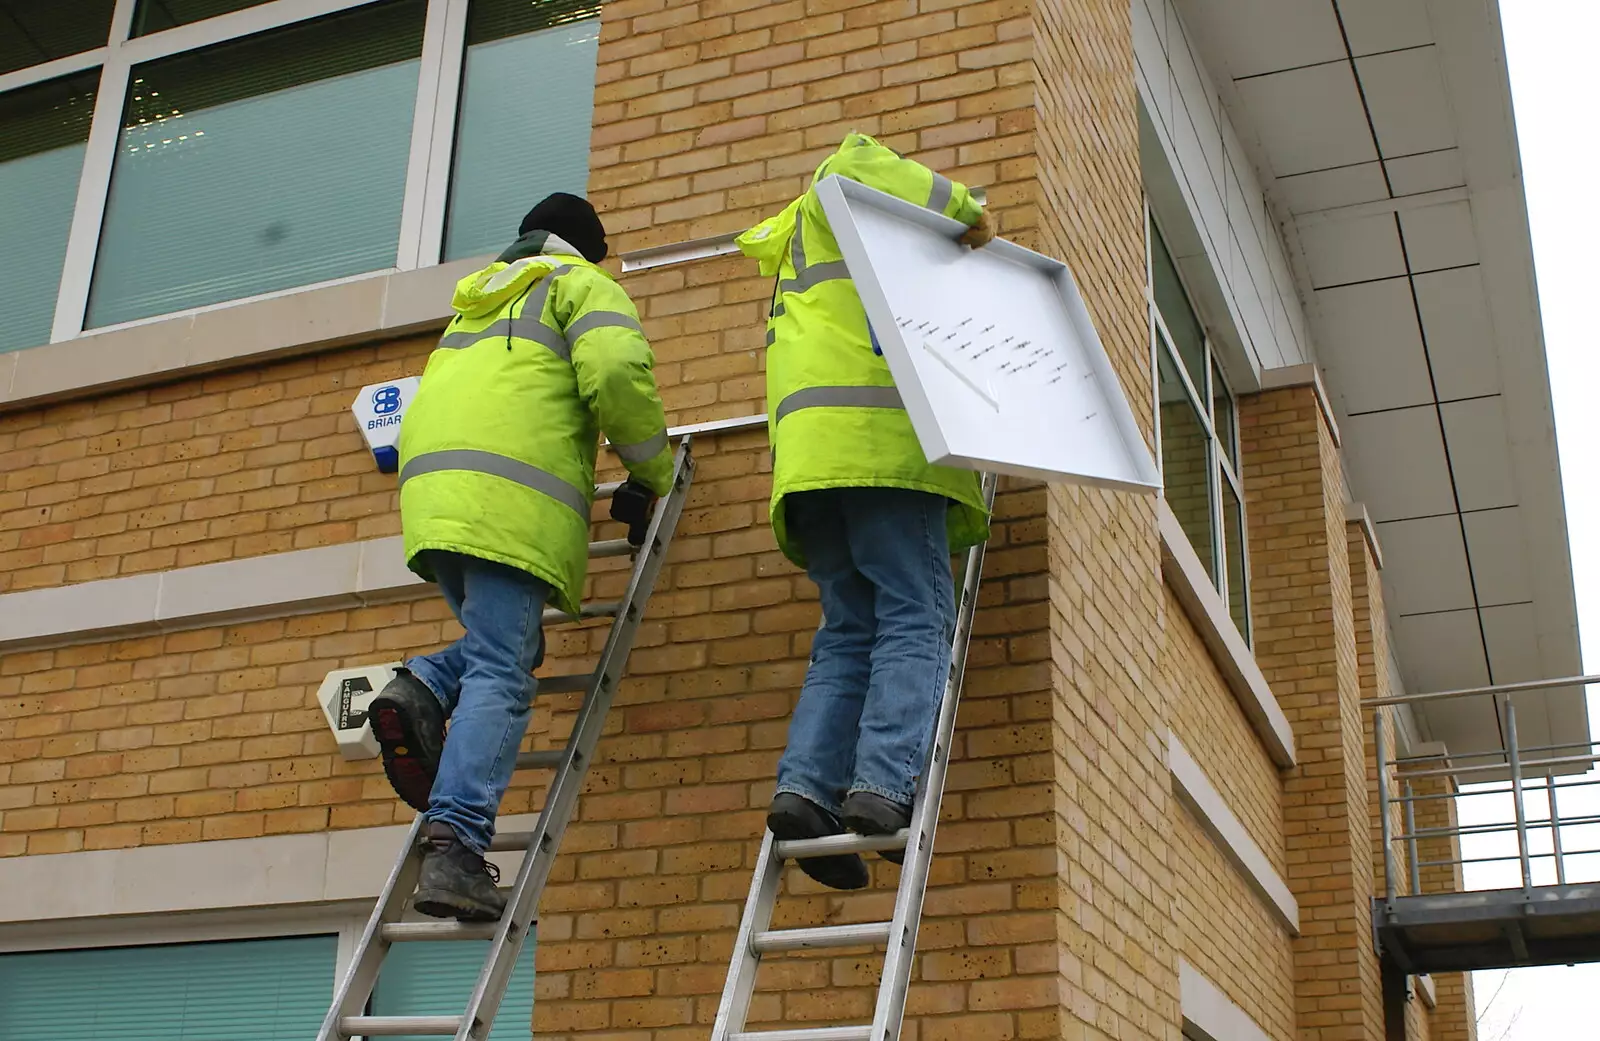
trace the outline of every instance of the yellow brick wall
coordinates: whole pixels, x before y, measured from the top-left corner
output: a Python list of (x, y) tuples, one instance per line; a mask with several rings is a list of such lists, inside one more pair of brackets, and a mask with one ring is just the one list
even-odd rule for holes
[[(765, 449), (726, 438), (703, 456), (700, 491), (717, 504), (689, 511), (653, 603), (544, 904), (540, 949), (540, 1030), (689, 1025), (712, 1013), (751, 867), (774, 769), (817, 615), (808, 582), (770, 562), (770, 534), (746, 520), (744, 547), (715, 519), (740, 506), (749, 518), (756, 503), (737, 501), (743, 477), (715, 478), (722, 457), (765, 455)], [(440, 601), (429, 596), (409, 602), (6, 656), (0, 672), (0, 852), (9, 856), (372, 826), (408, 820), (373, 762), (347, 763), (337, 756), (313, 695), (327, 670), (428, 648), (457, 634)], [(1048, 911), (1054, 862), (1047, 816), (1048, 794), (1043, 583), (1025, 565), (1041, 538), (1042, 495), (1036, 492), (1004, 494), (963, 709), (924, 934), (925, 959), (911, 1000), (914, 1012), (971, 1012), (992, 1027), (1042, 986), (1053, 996), (1054, 928)], [(867, 999), (860, 957), (838, 957), (779, 975), (795, 993), (757, 1004), (758, 1015), (795, 1021), (858, 1010)], [(831, 895), (801, 881), (779, 917), (795, 926), (884, 917), (891, 891)], [(593, 660), (604, 626), (552, 632), (548, 672), (575, 670)], [(575, 697), (542, 700), (529, 743), (543, 747), (567, 734)], [(543, 792), (534, 773), (519, 775), (502, 812), (536, 809)], [(878, 863), (879, 882), (890, 882), (894, 869)]]
[(432, 343), (420, 338), (383, 346), (342, 351), (0, 416), (0, 592), (66, 584), (394, 534), (399, 531), (394, 478), (375, 472), (348, 411), (355, 388), (416, 370)]
[[(762, 432), (702, 441), (696, 484), (543, 909), (537, 1018), (540, 1032), (702, 1036), (715, 1008), (787, 722), (817, 619), (814, 591), (777, 552), (765, 523), (770, 461)], [(1031, 27), (1023, 4), (711, 3), (674, 5), (617, 1), (604, 10), (591, 187), (619, 250), (744, 227), (786, 201), (848, 129), (859, 129), (987, 191), (1011, 235), (1032, 225)], [(339, 761), (311, 696), (327, 669), (425, 649), (455, 634), (435, 598), (380, 607), (10, 656), (0, 666), (0, 853), (12, 855), (366, 826), (405, 818), (373, 764)], [(398, 530), (392, 477), (376, 475), (346, 412), (355, 386), (420, 370), (429, 341), (358, 348), (0, 417), (0, 590), (10, 591), (392, 534)], [(1007, 486), (1000, 501), (950, 778), (907, 1036), (1054, 1036), (1059, 998), (1043, 491)], [(656, 373), (673, 423), (762, 411), (762, 328), (770, 282), (736, 256), (626, 278), (660, 362)], [(865, 1014), (872, 958), (784, 959), (765, 975), (753, 1022), (804, 1021)], [(796, 874), (777, 920), (792, 925), (887, 917), (891, 891), (825, 894)], [(548, 671), (574, 669), (599, 646), (595, 630), (552, 634)], [(575, 698), (541, 702), (530, 741), (544, 745), (568, 732)], [(504, 811), (538, 805), (538, 784), (520, 775)], [(594, 596), (615, 591), (616, 572), (596, 576)], [(874, 862), (882, 885), (896, 870)]]
[[(1181, 940), (1173, 894), (1177, 869), (1170, 824), (1173, 807), (1163, 748), (1171, 710), (1158, 682), (1163, 607), (1153, 503), (1146, 498), (1054, 486), (1049, 493), (1053, 709), (1058, 847), (1064, 860), (1058, 923), (1062, 946), (1061, 1037), (1147, 1037), (1176, 1041), (1181, 1025), (1175, 956)], [(1039, 248), (1072, 264), (1086, 303), (1148, 440), (1152, 433), (1153, 407), (1143, 283), (1142, 213), (1128, 6), (1091, 0), (1041, 0), (1036, 6)]]
[(1228, 687), (1175, 596), (1169, 589), (1164, 596), (1165, 643), (1159, 676), (1170, 707), (1172, 729), (1193, 756), (1280, 875), (1285, 871), (1282, 778), (1233, 693)]
[[(1439, 1003), (1430, 1016), (1433, 1041), (1477, 1041), (1476, 1011), (1471, 974), (1453, 973), (1434, 976)], [(1459, 823), (1455, 800), (1441, 797), (1456, 790), (1453, 781), (1444, 777), (1420, 778), (1411, 779), (1413, 795), (1434, 797), (1419, 799), (1415, 804), (1415, 824), (1418, 830), (1457, 827)], [(1435, 864), (1420, 869), (1421, 886), (1423, 893), (1460, 892), (1464, 886), (1462, 865)], [(1455, 860), (1462, 856), (1459, 840), (1441, 836), (1417, 841), (1419, 862)]]
[(1286, 778), (1284, 802), (1289, 884), (1300, 904), (1301, 935), (1295, 942), (1299, 1036), (1309, 1040), (1380, 1036), (1383, 1022), (1378, 964), (1371, 942), (1372, 857), (1357, 639), (1338, 453), (1310, 386), (1257, 394), (1241, 401), (1241, 437), (1249, 514), (1257, 658), (1294, 730), (1299, 762)]
[[(1182, 955), (1273, 1037), (1292, 1038), (1295, 1024), (1292, 950), (1288, 931), (1184, 807), (1175, 800), (1170, 805), (1176, 906)], [(1281, 778), (1171, 590), (1164, 595), (1164, 645), (1158, 678), (1171, 712), (1171, 727), (1281, 876), (1286, 872)]]
[[(1361, 525), (1353, 521), (1347, 525), (1347, 539), (1362, 700), (1392, 695), (1386, 663), (1388, 651), (1380, 571)], [(1476, 1035), (1469, 974), (1443, 974), (1434, 977), (1438, 1004), (1431, 1012), (1418, 996), (1406, 1006), (1407, 1037), (1413, 1041), (1431, 1041), (1435, 1036), (1460, 1041), (1475, 1041)], [(1369, 830), (1374, 894), (1381, 897), (1386, 887), (1377, 777), (1376, 743), (1371, 710), (1362, 711), (1370, 825)], [(1455, 818), (1453, 802), (1425, 799), (1414, 804), (1414, 826), (1419, 829), (1450, 826)], [(1436, 866), (1421, 870), (1421, 892), (1459, 892), (1462, 887), (1460, 868)], [(1407, 842), (1396, 839), (1391, 850), (1396, 893), (1403, 896), (1413, 890)], [(1441, 838), (1418, 841), (1418, 861), (1452, 859), (1460, 856), (1459, 841)], [(1384, 742), (1387, 762), (1394, 763), (1398, 725), (1394, 709), (1384, 709)], [(1440, 778), (1414, 780), (1413, 795), (1442, 794), (1446, 788)], [(1392, 836), (1403, 836), (1407, 831), (1403, 804), (1395, 803), (1389, 813)], [(1406, 776), (1391, 765), (1387, 777), (1388, 789), (1393, 798), (1405, 795)]]
[(1296, 1037), (1294, 955), (1288, 932), (1262, 898), (1252, 889), (1186, 810), (1180, 807), (1173, 813), (1175, 906), (1182, 934), (1181, 955), (1237, 1005), (1245, 1009), (1268, 1036), (1287, 1040)]
[[(1162, 588), (1153, 499), (1008, 481), (998, 504), (905, 1038), (1179, 1038), (1178, 957), (1188, 957), (1277, 1038), (1306, 1029), (1311, 940), (1294, 945), (1171, 795), (1163, 743), (1174, 728), (1315, 918), (1320, 884), (1304, 871), (1312, 843), (1300, 773), (1285, 788), (1176, 601)], [(1113, 0), (777, 0), (613, 0), (603, 14), (590, 184), (618, 251), (742, 229), (788, 200), (846, 130), (862, 130), (958, 179), (984, 186), (1006, 236), (1070, 262), (1148, 440), (1154, 436), (1129, 9)], [(814, 588), (777, 552), (765, 523), (770, 463), (763, 431), (702, 439), (695, 486), (542, 910), (536, 1026), (540, 1033), (634, 1041), (703, 1039), (716, 1005), (786, 726), (817, 620)], [(339, 760), (312, 696), (328, 669), (430, 649), (457, 632), (439, 600), (425, 593), (394, 604), (9, 655), (0, 662), (0, 857), (368, 826), (406, 819), (374, 764)], [(0, 593), (397, 534), (394, 478), (375, 473), (347, 411), (356, 386), (419, 371), (431, 340), (421, 336), (0, 415)], [(772, 284), (737, 256), (625, 276), (658, 357), (657, 377), (674, 424), (763, 411), (763, 321)], [(1285, 706), (1353, 684), (1358, 656), (1349, 594), (1274, 590), (1271, 546), (1297, 505), (1254, 490), (1282, 488), (1266, 444), (1244, 465), (1255, 554)], [(865, 1015), (874, 958), (837, 953), (781, 959), (766, 971), (751, 1021), (768, 1026)], [(795, 874), (778, 911), (781, 925), (824, 924), (886, 917), (895, 869), (874, 860), (877, 889), (849, 895), (821, 891)], [(576, 671), (596, 654), (604, 627), (552, 632), (547, 672)], [(529, 742), (548, 746), (569, 731), (575, 698), (541, 699)], [(538, 806), (538, 776), (518, 776), (505, 812)], [(1361, 785), (1365, 772), (1312, 739), (1303, 747)], [(597, 567), (590, 594), (614, 595), (622, 578), (616, 561)], [(1322, 657), (1302, 674), (1302, 638)]]
[(1429, 1015), (1431, 1041), (1478, 1041), (1477, 1016), (1472, 974), (1468, 973), (1436, 974), (1435, 979), (1438, 1005)]
[[(1353, 520), (1347, 525), (1346, 540), (1351, 581), (1353, 617), (1357, 644), (1360, 694), (1362, 701), (1387, 697), (1391, 694), (1387, 663), (1388, 639), (1379, 569), (1361, 524)], [(1372, 709), (1361, 709), (1368, 807), (1370, 811), (1369, 833), (1374, 891), (1381, 893), (1385, 886), (1385, 869), (1379, 801), (1376, 736)], [(1394, 708), (1383, 709), (1385, 762), (1393, 764), (1397, 752), (1397, 723)], [(1397, 892), (1408, 893), (1410, 885), (1409, 862), (1397, 844), (1392, 864)], [(1404, 829), (1403, 804), (1394, 802), (1389, 811), (1391, 835), (1400, 835)], [(1385, 778), (1391, 797), (1402, 795), (1395, 768), (1391, 765)]]

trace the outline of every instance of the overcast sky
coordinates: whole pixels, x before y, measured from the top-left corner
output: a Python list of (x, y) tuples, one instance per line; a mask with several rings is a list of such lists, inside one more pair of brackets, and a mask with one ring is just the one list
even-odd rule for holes
[[(1600, 242), (1600, 209), (1593, 204), (1592, 181), (1600, 167), (1600, 146), (1596, 139), (1597, 82), (1594, 43), (1600, 36), (1600, 4), (1594, 0), (1499, 0), (1519, 137), (1561, 457), (1571, 550), (1586, 673), (1600, 665), (1600, 539), (1592, 536), (1600, 530), (1600, 452), (1595, 451), (1595, 390), (1600, 387), (1600, 344), (1593, 317), (1597, 292), (1594, 243)], [(1479, 1041), (1591, 1041), (1600, 1036), (1600, 964), (1478, 973), (1475, 982), (1482, 1021)], [(1518, 884), (1516, 865), (1481, 867), (1468, 876), (1471, 888)], [(1560, 797), (1561, 815), (1592, 810), (1600, 801), (1599, 787)], [(1600, 848), (1600, 828), (1563, 829), (1564, 848)], [(1600, 879), (1600, 856), (1572, 860), (1569, 881)], [(1600, 700), (1590, 693), (1591, 729), (1600, 719)], [(1529, 816), (1545, 816), (1544, 803), (1533, 799)], [(1505, 985), (1486, 1012), (1484, 1008), (1503, 980)], [(1489, 809), (1464, 807), (1463, 818)]]

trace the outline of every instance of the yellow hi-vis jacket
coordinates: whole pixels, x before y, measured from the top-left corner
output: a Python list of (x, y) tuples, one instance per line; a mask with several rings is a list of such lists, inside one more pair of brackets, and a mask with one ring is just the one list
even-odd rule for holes
[(965, 188), (863, 135), (853, 133), (815, 172), (811, 188), (782, 211), (738, 237), (739, 249), (760, 261), (762, 274), (779, 278), (768, 326), (767, 394), (774, 472), (770, 514), (776, 539), (788, 558), (804, 567), (803, 553), (787, 531), (784, 499), (791, 493), (826, 488), (868, 486), (910, 488), (949, 498), (948, 533), (952, 553), (987, 539), (988, 521), (976, 472), (929, 464), (896, 389), (886, 360), (874, 349), (866, 315), (813, 186), (835, 173), (972, 225), (978, 221), (981, 207)]
[(669, 489), (673, 465), (650, 351), (629, 296), (609, 275), (552, 234), (532, 232), (490, 266), (459, 280), (452, 304), (457, 313), (427, 363), (418, 391), (403, 418), (399, 440), (401, 513), (407, 564), (425, 579), (432, 580), (420, 552), (448, 550), (520, 568), (551, 584), (559, 607), (576, 613), (586, 571), (598, 430), (603, 429), (632, 475), (662, 495)]

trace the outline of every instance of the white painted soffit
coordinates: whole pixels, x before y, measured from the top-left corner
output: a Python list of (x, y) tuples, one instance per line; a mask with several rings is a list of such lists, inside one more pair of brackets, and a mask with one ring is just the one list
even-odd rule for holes
[[(1387, 553), (1384, 585), (1402, 676), (1412, 693), (1578, 674), (1581, 669), (1568, 539), (1529, 233), (1497, 4), (1434, 0), (1170, 0), (1196, 45), (1254, 164), (1287, 243), (1344, 443), (1352, 491), (1367, 507)], [(1523, 744), (1587, 741), (1588, 719), (1582, 691), (1567, 688), (1518, 699)], [(1452, 702), (1418, 710), (1426, 730), (1458, 753), (1500, 746), (1501, 736), (1490, 706)]]

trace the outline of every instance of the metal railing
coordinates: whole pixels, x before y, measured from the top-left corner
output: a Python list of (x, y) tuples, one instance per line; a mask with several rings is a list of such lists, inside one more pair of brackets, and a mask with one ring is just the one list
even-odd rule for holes
[[(1534, 863), (1551, 860), (1556, 885), (1566, 885), (1571, 858), (1600, 856), (1600, 848), (1564, 849), (1561, 829), (1600, 825), (1600, 813), (1562, 817), (1558, 800), (1561, 791), (1600, 786), (1600, 775), (1585, 770), (1600, 761), (1600, 742), (1583, 741), (1524, 747), (1518, 741), (1516, 708), (1511, 696), (1535, 691), (1600, 683), (1600, 676), (1585, 676), (1367, 700), (1364, 704), (1372, 709), (1386, 900), (1402, 895), (1423, 895), (1423, 871), (1428, 868), (1465, 871), (1466, 865), (1518, 862), (1522, 890), (1534, 888)], [(1386, 707), (1474, 697), (1491, 697), (1505, 747), (1488, 751), (1390, 757), (1386, 748)], [(1510, 796), (1510, 819), (1460, 824), (1461, 800)], [(1466, 856), (1462, 840), (1514, 832), (1517, 850), (1500, 855)], [(1457, 814), (1444, 826), (1417, 827), (1418, 806), (1436, 802), (1451, 803)], [(1542, 793), (1548, 812), (1530, 819), (1527, 795)], [(1418, 793), (1418, 782), (1437, 778), (1441, 791)], [(1424, 856), (1425, 848), (1443, 842), (1449, 856)], [(1535, 849), (1530, 841), (1549, 832), (1549, 850)], [(1405, 869), (1404, 886), (1398, 876), (1397, 850), (1403, 850)]]

